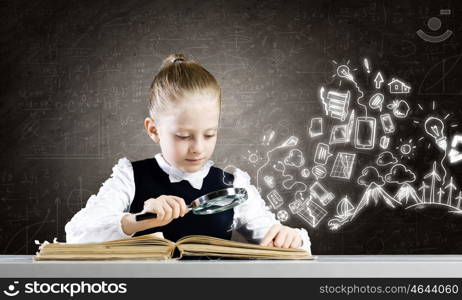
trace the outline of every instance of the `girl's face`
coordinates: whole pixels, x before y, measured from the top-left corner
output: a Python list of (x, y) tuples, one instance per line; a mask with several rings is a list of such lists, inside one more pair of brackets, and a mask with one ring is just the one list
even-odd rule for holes
[(156, 121), (148, 117), (145, 121), (145, 125), (150, 135), (154, 141), (160, 144), (161, 151), (164, 158), (169, 164), (185, 172), (191, 173), (200, 170), (213, 154), (216, 144), (220, 110), (217, 93), (192, 93), (188, 95), (181, 101), (177, 104), (172, 105), (168, 111), (164, 113)]

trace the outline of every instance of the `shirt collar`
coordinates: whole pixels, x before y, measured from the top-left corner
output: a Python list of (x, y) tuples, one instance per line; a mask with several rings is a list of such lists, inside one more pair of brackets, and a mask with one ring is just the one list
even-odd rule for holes
[(202, 188), (203, 180), (208, 174), (210, 169), (214, 162), (210, 160), (206, 162), (206, 163), (201, 169), (197, 171), (192, 173), (184, 172), (170, 165), (163, 157), (161, 153), (155, 154), (155, 158), (159, 166), (165, 173), (169, 175), (169, 179), (171, 183), (175, 183), (184, 180), (188, 181), (192, 187), (199, 190)]

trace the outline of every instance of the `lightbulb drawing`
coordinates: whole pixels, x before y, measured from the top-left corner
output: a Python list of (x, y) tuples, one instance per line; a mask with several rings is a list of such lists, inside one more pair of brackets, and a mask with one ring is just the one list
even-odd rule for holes
[(353, 76), (351, 75), (349, 67), (346, 65), (340, 65), (337, 69), (337, 74), (339, 77), (344, 78), (348, 80), (353, 81)]
[(444, 151), (448, 150), (447, 149), (447, 139), (445, 135), (444, 134), (444, 124), (442, 120), (438, 118), (434, 117), (429, 117), (425, 122), (425, 130), (435, 141), (438, 147)]
[[(357, 69), (350, 70), (350, 67), (348, 66), (350, 61), (349, 60), (345, 63), (339, 64), (335, 61), (332, 61), (337, 67), (335, 74), (332, 75), (333, 78), (338, 76), (340, 78), (345, 79), (353, 83), (359, 94), (358, 95), (356, 101), (359, 105), (363, 107), (365, 112), (365, 117), (367, 117), (367, 105), (364, 104), (359, 101), (364, 97), (364, 93), (360, 88), (355, 80), (354, 76), (353, 76), (352, 72), (356, 71)], [(339, 81), (339, 86), (341, 86), (342, 82), (342, 80)]]

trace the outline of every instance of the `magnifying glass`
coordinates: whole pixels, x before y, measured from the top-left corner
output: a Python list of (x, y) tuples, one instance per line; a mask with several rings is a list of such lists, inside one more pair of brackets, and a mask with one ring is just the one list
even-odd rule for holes
[[(238, 205), (246, 201), (248, 197), (247, 191), (243, 188), (228, 188), (209, 193), (198, 198), (192, 201), (192, 203), (187, 206), (188, 212), (191, 211), (197, 215), (205, 215), (218, 213), (233, 208)], [(140, 214), (135, 216), (136, 221), (140, 221), (157, 217), (156, 213), (147, 212), (147, 213)]]

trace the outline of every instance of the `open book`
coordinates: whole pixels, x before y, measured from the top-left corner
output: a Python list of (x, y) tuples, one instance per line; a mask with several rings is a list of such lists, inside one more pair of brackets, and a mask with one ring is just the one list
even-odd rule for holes
[(195, 256), (264, 259), (313, 259), (310, 253), (300, 249), (287, 249), (262, 246), (254, 244), (231, 241), (202, 235), (194, 235), (183, 237), (175, 243), (166, 239), (158, 237), (153, 234), (146, 235), (97, 243), (77, 244), (60, 243), (56, 242), (51, 243), (45, 242), (39, 247), (39, 251), (34, 258), (36, 260), (94, 260), (143, 259), (180, 259), (184, 256)]

